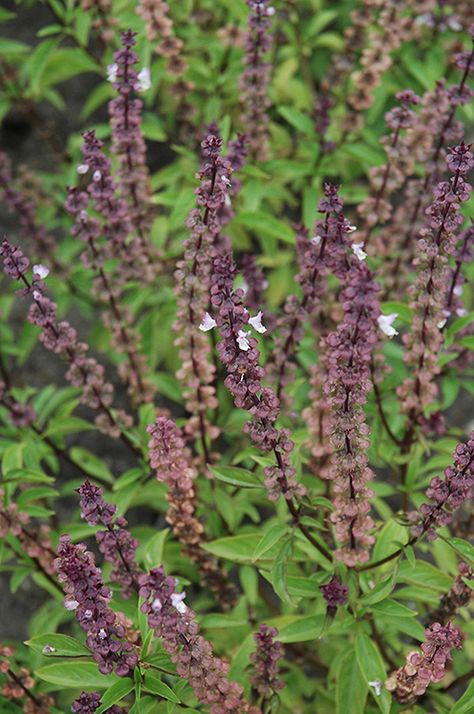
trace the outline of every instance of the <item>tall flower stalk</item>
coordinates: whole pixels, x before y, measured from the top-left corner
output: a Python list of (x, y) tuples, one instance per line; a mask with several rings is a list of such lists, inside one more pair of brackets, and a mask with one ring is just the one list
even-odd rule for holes
[(269, 128), (268, 130), (269, 118), (267, 112), (270, 102), (268, 95), (268, 88), (271, 69), (271, 65), (268, 61), (267, 56), (272, 45), (272, 38), (270, 33), (271, 19), (275, 11), (268, 0), (245, 0), (250, 10), (248, 22), (248, 31), (245, 43), (245, 68), (240, 80), (241, 94), (241, 102), (244, 109), (241, 119), (244, 132), (248, 139), (250, 155), (258, 160), (264, 160), (267, 156)]
[(192, 462), (192, 454), (186, 446), (183, 436), (173, 420), (166, 417), (158, 417), (153, 425), (148, 426), (147, 430), (151, 437), (149, 443), (150, 464), (155, 471), (158, 480), (164, 482), (168, 485), (167, 499), (169, 506), (166, 519), (183, 548), (183, 552), (196, 564), (204, 582), (215, 594), (221, 607), (226, 610), (234, 605), (237, 597), (237, 590), (220, 567), (216, 559), (202, 548), (206, 540), (203, 525), (196, 515), (197, 506), (196, 483), (197, 473)]

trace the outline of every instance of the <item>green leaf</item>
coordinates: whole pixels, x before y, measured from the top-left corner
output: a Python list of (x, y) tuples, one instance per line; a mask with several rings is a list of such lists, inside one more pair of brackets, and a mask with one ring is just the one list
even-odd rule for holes
[(279, 634), (276, 639), (284, 643), (303, 642), (318, 639), (323, 631), (326, 619), (326, 615), (316, 615), (314, 616), (300, 617), (293, 622), (283, 627), (279, 630)]
[(234, 223), (239, 224), (248, 229), (253, 231), (258, 235), (269, 236), (273, 238), (279, 239), (284, 242), (294, 245), (295, 241), (294, 231), (287, 224), (271, 215), (262, 211), (248, 212), (239, 212), (234, 219)]
[(88, 690), (101, 689), (107, 688), (120, 681), (116, 674), (103, 675), (99, 672), (97, 664), (92, 662), (70, 661), (50, 664), (40, 668), (35, 671), (36, 676), (60, 689), (67, 688), (72, 688)]
[(253, 562), (257, 561), (260, 557), (276, 544), (288, 531), (288, 525), (277, 523), (267, 530), (267, 531), (257, 543), (255, 549), (253, 557)]
[(20, 480), (24, 483), (53, 483), (55, 479), (45, 474), (38, 470), (18, 468), (14, 468), (8, 472), (8, 476), (2, 479), (3, 483)]
[(277, 110), (280, 115), (293, 127), (310, 138), (315, 136), (315, 131), (314, 124), (310, 117), (304, 114), (298, 110), (292, 107), (280, 106)]
[[(356, 636), (355, 643), (356, 658), (360, 668), (366, 682), (374, 681), (378, 680), (383, 683), (386, 679), (386, 670), (380, 653), (377, 647), (365, 633), (359, 630)], [(389, 694), (383, 687), (380, 696), (375, 695), (375, 691), (372, 687), (370, 690), (380, 710), (385, 714), (389, 713), (391, 706), (391, 699)]]
[(264, 486), (255, 474), (246, 469), (233, 466), (221, 466), (217, 467), (211, 467), (211, 471), (218, 480), (243, 488), (264, 488)]
[(119, 702), (134, 689), (134, 681), (130, 678), (122, 678), (110, 687), (101, 697), (101, 704), (94, 714), (102, 714), (115, 704)]
[(169, 531), (169, 529), (164, 529), (151, 537), (143, 549), (142, 553), (143, 561), (149, 570), (162, 564), (163, 560), (163, 554), (164, 544)]
[(172, 702), (179, 704), (180, 700), (169, 686), (162, 682), (158, 675), (149, 671), (145, 671), (143, 688), (148, 691)]
[(451, 709), (449, 714), (471, 714), (474, 710), (474, 680), (470, 682), (470, 683), (467, 689), (460, 699), (457, 701)]
[(41, 78), (41, 87), (52, 86), (83, 73), (89, 72), (100, 73), (101, 70), (99, 66), (85, 51), (79, 48), (62, 48), (57, 50), (48, 59), (43, 70)]
[(103, 82), (94, 88), (88, 95), (85, 101), (80, 114), (80, 118), (84, 120), (88, 119), (92, 113), (98, 109), (103, 104), (115, 96), (115, 91), (110, 82)]
[(363, 605), (371, 605), (381, 601), (388, 597), (388, 596), (394, 589), (396, 582), (397, 568), (395, 568), (392, 574), (387, 578), (376, 584), (374, 588), (360, 598), (360, 603)]
[[(252, 564), (255, 547), (255, 543), (260, 539), (260, 534), (256, 532), (221, 538), (202, 545), (205, 550), (221, 558), (226, 558), (234, 562)], [(274, 545), (266, 554), (266, 560), (272, 560), (276, 555), (276, 548)]]
[(273, 564), (271, 572), (271, 582), (275, 593), (279, 596), (282, 601), (292, 604), (292, 602), (288, 592), (287, 580), (288, 570), (288, 564), (291, 560), (293, 549), (293, 544), (291, 539), (288, 539), (282, 546)]
[(456, 551), (465, 559), (474, 564), (474, 547), (467, 541), (463, 539), (455, 537), (450, 537), (446, 538), (442, 538)]
[(343, 656), (338, 675), (336, 687), (336, 710), (337, 714), (364, 714), (368, 690), (368, 686), (367, 682), (363, 676), (353, 651), (349, 651)]
[[(77, 640), (69, 636), (56, 633), (47, 633), (32, 638), (24, 643), (38, 653), (51, 657), (76, 657), (85, 655), (90, 656), (90, 650)], [(53, 651), (44, 650), (45, 647), (52, 648)]]
[(377, 614), (378, 614), (390, 617), (413, 617), (417, 615), (417, 612), (391, 599), (387, 599), (371, 605), (371, 610)]
[(102, 479), (110, 483), (114, 480), (109, 468), (99, 457), (82, 447), (75, 446), (71, 448), (70, 455), (72, 459), (85, 473)]
[(411, 325), (413, 314), (412, 309), (405, 304), (400, 302), (390, 301), (380, 303), (381, 310), (384, 315), (396, 313), (398, 316), (397, 320)]

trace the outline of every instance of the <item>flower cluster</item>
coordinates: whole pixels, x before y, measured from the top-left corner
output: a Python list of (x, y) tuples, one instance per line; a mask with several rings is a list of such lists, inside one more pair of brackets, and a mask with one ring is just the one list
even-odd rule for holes
[(66, 595), (65, 604), (66, 609), (73, 611), (80, 626), (87, 634), (86, 643), (98, 665), (101, 673), (108, 674), (113, 671), (120, 676), (127, 676), (137, 663), (138, 659), (130, 643), (124, 639), (126, 629), (118, 622), (116, 614), (110, 608), (111, 591), (103, 584), (101, 570), (95, 565), (93, 553), (87, 551), (85, 544), (73, 544), (68, 536), (61, 536), (55, 562), (55, 566), (59, 579), (63, 583)]
[(259, 714), (259, 710), (244, 701), (242, 686), (228, 679), (229, 665), (213, 653), (211, 644), (201, 636), (195, 614), (184, 602), (184, 593), (176, 593), (176, 580), (166, 575), (162, 567), (141, 576), (140, 596), (145, 600), (141, 610), (148, 615), (148, 623), (158, 637), (162, 638), (163, 646), (176, 666), (178, 675), (188, 681), (201, 704), (208, 706), (211, 714), (221, 714), (228, 711), (237, 714)]
[(319, 587), (327, 604), (329, 610), (335, 611), (335, 609), (339, 606), (345, 605), (347, 601), (348, 591), (348, 587), (343, 583), (339, 579), (336, 575), (333, 575), (330, 581)]
[(234, 290), (233, 285), (236, 272), (236, 267), (231, 254), (217, 256), (214, 260), (211, 281), (211, 303), (217, 311), (215, 320), (208, 315), (201, 327), (205, 330), (218, 326), (222, 338), (217, 347), (217, 351), (228, 373), (224, 383), (233, 396), (235, 405), (250, 412), (252, 417), (244, 428), (258, 448), (265, 452), (274, 452), (276, 464), (265, 468), (265, 482), (270, 500), (277, 500), (281, 494), (288, 500), (305, 493), (304, 487), (295, 480), (295, 471), (291, 465), (290, 455), (294, 445), (287, 429), (278, 429), (275, 425), (281, 404), (273, 389), (261, 385), (266, 371), (259, 364), (260, 355), (256, 340), (246, 328), (251, 325), (260, 333), (267, 332), (261, 321), (261, 312), (252, 318), (243, 305), (244, 290), (240, 289)]
[(23, 710), (24, 714), (49, 714), (54, 704), (54, 700), (50, 695), (33, 691), (35, 687), (35, 682), (31, 674), (30, 670), (25, 667), (18, 668), (13, 666), (12, 659), (15, 652), (13, 648), (0, 645), (0, 673), (6, 675), (1, 692), (4, 697), (9, 700), (23, 700)]
[(129, 205), (126, 198), (117, 194), (118, 187), (111, 173), (111, 161), (105, 154), (103, 150), (103, 142), (96, 137), (95, 130), (82, 133), (84, 141), (81, 150), (83, 157), (83, 162), (76, 168), (80, 175), (89, 175), (89, 183), (86, 189), (93, 200), (97, 211), (102, 219), (102, 235), (107, 239), (107, 247), (109, 255), (119, 259), (120, 263), (115, 279), (124, 282), (130, 279), (137, 279), (151, 283), (155, 277), (154, 261), (150, 253), (150, 245), (146, 236), (137, 231), (132, 219)]
[(325, 390), (331, 410), (331, 440), (334, 450), (334, 511), (331, 515), (331, 521), (335, 524), (337, 541), (342, 545), (334, 554), (349, 567), (369, 559), (368, 548), (375, 539), (368, 533), (374, 524), (368, 513), (370, 509), (369, 499), (373, 493), (366, 485), (372, 477), (372, 471), (368, 466), (367, 453), (370, 432), (363, 411), (371, 385), (370, 368), (378, 338), (377, 321), (380, 316), (380, 308), (377, 295), (379, 289), (365, 263), (357, 257), (353, 257), (342, 283), (340, 300), (344, 313), (343, 319), (335, 331), (329, 334), (325, 340), (326, 352), (327, 379)]
[(89, 200), (88, 194), (75, 188), (69, 188), (65, 208), (74, 218), (75, 222), (71, 230), (71, 235), (76, 236), (86, 244), (87, 249), (81, 256), (84, 265), (93, 270), (96, 275), (93, 286), (95, 294), (107, 307), (104, 313), (104, 323), (111, 329), (113, 345), (119, 353), (124, 354), (126, 359), (119, 364), (118, 371), (121, 378), (128, 386), (128, 390), (135, 404), (145, 403), (153, 398), (154, 388), (151, 382), (145, 377), (146, 367), (144, 357), (139, 351), (140, 339), (133, 327), (133, 316), (120, 300), (120, 291), (116, 281), (111, 280), (105, 270), (104, 266), (107, 250), (99, 240), (101, 229), (99, 221), (87, 212)]
[[(97, 692), (85, 693), (87, 692), (82, 692), (79, 697), (75, 700), (71, 706), (71, 710), (72, 714), (95, 714), (101, 703), (101, 695)], [(107, 709), (107, 714), (126, 714), (126, 710), (124, 708), (114, 705)]]
[(318, 210), (325, 217), (315, 223), (315, 235), (309, 241), (306, 232), (299, 229), (297, 240), (298, 245), (297, 256), (300, 270), (296, 278), (302, 289), (303, 296), (300, 300), (294, 295), (290, 295), (285, 302), (283, 316), (278, 320), (276, 328), (277, 332), (274, 349), (270, 361), (271, 368), (276, 384), (276, 394), (280, 400), (284, 394), (284, 389), (291, 380), (292, 357), (303, 336), (305, 320), (309, 317), (314, 317), (320, 309), (322, 298), (325, 292), (326, 277), (331, 273), (341, 278), (346, 259), (347, 236), (356, 229), (342, 215), (343, 203), (338, 194), (337, 186), (325, 182), (324, 189), (325, 197), (319, 201)]
[(413, 153), (407, 143), (402, 140), (403, 133), (411, 128), (417, 115), (410, 107), (420, 103), (420, 98), (409, 89), (396, 93), (396, 98), (400, 104), (385, 115), (386, 124), (392, 131), (388, 136), (384, 136), (381, 142), (385, 149), (387, 156), (386, 165), (373, 167), (369, 170), (369, 177), (372, 190), (372, 195), (365, 199), (358, 207), (358, 213), (364, 217), (367, 228), (363, 240), (367, 243), (374, 228), (381, 222), (385, 222), (390, 218), (392, 207), (386, 196), (391, 193), (403, 183), (404, 178), (412, 173), (414, 165)]
[(66, 377), (73, 386), (82, 388), (81, 402), (99, 411), (96, 421), (97, 426), (105, 433), (115, 436), (121, 436), (123, 428), (130, 426), (132, 421), (128, 415), (121, 411), (112, 412), (110, 408), (113, 397), (113, 386), (105, 378), (104, 368), (94, 358), (87, 357), (88, 345), (79, 340), (76, 330), (66, 321), (57, 321), (57, 305), (45, 295), (44, 277), (50, 272), (43, 266), (34, 266), (31, 282), (27, 277), (29, 261), (19, 248), (13, 246), (4, 240), (0, 247), (0, 254), (3, 258), (5, 274), (13, 280), (21, 281), (24, 287), (20, 293), (29, 295), (33, 300), (27, 319), (33, 324), (41, 328), (40, 340), (47, 349), (62, 356), (69, 365)]
[(112, 0), (81, 0), (81, 11), (89, 17), (92, 13), (93, 19), (92, 26), (99, 36), (102, 41), (108, 45), (113, 41), (119, 20), (114, 15), (112, 8)]
[(419, 539), (425, 532), (430, 540), (434, 540), (437, 536), (435, 529), (451, 522), (453, 516), (453, 512), (459, 508), (474, 495), (474, 432), (471, 432), (468, 442), (458, 444), (453, 455), (453, 464), (445, 469), (443, 479), (437, 476), (432, 479), (426, 494), (431, 503), (423, 503), (418, 510), (408, 514), (410, 521), (414, 524), (412, 530), (413, 536)]
[(135, 561), (135, 555), (138, 545), (138, 541), (132, 537), (127, 528), (128, 523), (125, 518), (116, 516), (116, 506), (108, 503), (102, 498), (102, 490), (87, 479), (78, 490), (80, 501), (81, 516), (90, 526), (99, 525), (103, 526), (105, 530), (97, 531), (96, 538), (100, 551), (103, 555), (105, 560), (112, 564), (111, 580), (120, 584), (122, 595), (127, 599), (131, 594), (133, 589), (137, 589), (139, 571)]
[[(30, 527), (30, 516), (26, 513), (19, 510), (17, 504), (11, 503), (7, 505), (0, 504), (0, 538), (9, 533), (17, 537), (27, 555), (36, 563), (39, 570), (47, 576), (54, 574), (54, 569), (53, 562), (55, 554), (52, 548), (50, 537), (50, 530), (48, 526), (42, 525), (38, 528), (34, 528)], [(0, 488), (0, 501), (3, 500), (4, 492)]]
[(436, 622), (425, 630), (426, 641), (421, 645), (421, 651), (410, 652), (407, 656), (406, 664), (401, 668), (391, 674), (384, 686), (392, 693), (396, 700), (402, 703), (411, 703), (424, 694), (429, 684), (439, 682), (444, 676), (447, 665), (451, 659), (451, 650), (462, 647), (462, 640), (459, 630), (449, 621), (446, 626)]
[(244, 281), (245, 303), (248, 308), (253, 310), (257, 309), (261, 306), (264, 293), (268, 285), (262, 269), (257, 264), (253, 255), (249, 253), (242, 255), (241, 264), (241, 270), (244, 277)]
[(262, 624), (254, 635), (254, 639), (256, 644), (256, 651), (250, 656), (254, 671), (252, 677), (252, 684), (261, 696), (265, 696), (282, 689), (285, 683), (279, 678), (279, 662), (284, 653), (284, 648), (282, 644), (274, 639), (278, 636), (278, 629)]
[(459, 146), (452, 148), (445, 159), (453, 175), (449, 181), (442, 181), (436, 187), (433, 200), (426, 210), (428, 226), (420, 232), (418, 243), (418, 256), (415, 262), (418, 268), (417, 280), (412, 290), (412, 308), (414, 312), (412, 330), (402, 338), (407, 348), (404, 357), (406, 364), (414, 368), (414, 375), (406, 380), (397, 390), (403, 409), (408, 415), (411, 428), (417, 424), (419, 417), (436, 396), (438, 390), (433, 378), (440, 372), (437, 360), (442, 342), (441, 330), (447, 318), (444, 312), (449, 275), (448, 257), (455, 253), (456, 231), (463, 222), (461, 206), (470, 196), (471, 188), (464, 177), (474, 165), (474, 160), (468, 146), (462, 142)]
[(176, 375), (185, 388), (184, 395), (186, 408), (193, 415), (186, 430), (192, 436), (199, 436), (207, 464), (211, 460), (207, 440), (216, 438), (219, 431), (208, 422), (207, 411), (216, 407), (215, 389), (212, 384), (215, 370), (209, 359), (210, 349), (208, 338), (199, 331), (199, 324), (208, 304), (211, 264), (215, 242), (221, 231), (222, 223), (222, 212), (228, 200), (231, 166), (220, 154), (223, 142), (217, 134), (209, 134), (201, 144), (203, 161), (198, 176), (201, 185), (196, 189), (198, 207), (192, 210), (186, 222), (191, 234), (184, 242), (184, 258), (177, 263), (176, 273), (177, 317), (173, 328), (179, 334), (176, 340), (182, 365)]
[(175, 36), (173, 28), (173, 23), (169, 15), (169, 4), (163, 0), (140, 0), (136, 10), (137, 14), (144, 20), (145, 24), (146, 35), (149, 40), (153, 42), (158, 37), (160, 39), (159, 43), (154, 45), (154, 51), (167, 59), (167, 69), (174, 76), (179, 77), (183, 75), (187, 68), (187, 64), (182, 54), (183, 42)]
[(143, 100), (133, 97), (134, 92), (149, 89), (149, 69), (143, 68), (138, 74), (135, 67), (140, 59), (134, 50), (136, 32), (128, 31), (121, 33), (122, 48), (114, 53), (114, 64), (111, 65), (113, 84), (118, 93), (117, 97), (109, 102), (108, 107), (112, 132), (111, 150), (119, 159), (118, 175), (121, 194), (128, 200), (130, 218), (140, 237), (147, 236), (150, 228), (150, 195), (149, 174), (146, 161), (146, 145), (141, 129)]
[(271, 64), (265, 60), (273, 42), (270, 33), (271, 18), (275, 11), (268, 0), (245, 0), (250, 9), (247, 36), (245, 42), (245, 68), (240, 80), (241, 92), (241, 102), (244, 109), (241, 119), (249, 145), (249, 150), (254, 158), (261, 160), (266, 159), (268, 138), (268, 125), (269, 119), (267, 113), (270, 102), (268, 95), (268, 87), (271, 68)]
[(183, 551), (197, 566), (202, 576), (204, 584), (216, 593), (220, 605), (223, 609), (227, 609), (235, 604), (237, 592), (235, 588), (220, 568), (216, 559), (201, 547), (205, 540), (204, 527), (195, 514), (197, 506), (195, 483), (197, 473), (192, 464), (192, 456), (179, 429), (173, 420), (165, 417), (158, 417), (153, 425), (148, 426), (147, 430), (151, 437), (149, 444), (150, 465), (156, 471), (157, 479), (166, 483), (169, 487), (166, 497), (169, 504), (166, 520), (173, 527), (173, 531), (183, 547)]
[(443, 595), (438, 606), (434, 612), (430, 613), (430, 621), (438, 622), (442, 624), (446, 624), (450, 620), (456, 615), (459, 608), (467, 606), (473, 596), (473, 590), (465, 581), (466, 579), (470, 580), (474, 579), (474, 570), (462, 561), (458, 568), (458, 574), (454, 580), (453, 584), (449, 591)]

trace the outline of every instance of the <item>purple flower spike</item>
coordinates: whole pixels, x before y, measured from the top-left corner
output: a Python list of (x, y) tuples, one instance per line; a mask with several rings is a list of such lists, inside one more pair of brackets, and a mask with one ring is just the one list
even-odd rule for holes
[(279, 660), (284, 656), (284, 648), (282, 643), (274, 640), (278, 635), (278, 630), (265, 624), (261, 624), (258, 632), (254, 634), (254, 639), (257, 647), (255, 652), (251, 656), (251, 661), (254, 667), (254, 673), (252, 677), (252, 683), (260, 695), (265, 696), (282, 689), (285, 683), (279, 678)]

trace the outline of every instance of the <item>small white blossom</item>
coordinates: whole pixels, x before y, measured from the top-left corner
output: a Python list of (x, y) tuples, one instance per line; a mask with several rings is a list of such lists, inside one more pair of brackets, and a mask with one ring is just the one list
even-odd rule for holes
[(107, 77), (108, 81), (113, 82), (115, 82), (117, 79), (118, 65), (115, 63), (107, 65)]
[(248, 335), (251, 335), (250, 331), (239, 330), (237, 338), (237, 342), (239, 347), (242, 351), (248, 351), (250, 348), (250, 344), (248, 340)]
[(468, 313), (468, 311), (467, 310), (463, 308), (460, 308), (456, 310), (456, 313), (458, 317), (463, 317), (467, 315)]
[(262, 287), (265, 291), (268, 288), (269, 284), (268, 280), (264, 279), (262, 283)]
[(93, 614), (92, 610), (88, 609), (83, 614), (84, 618), (87, 619), (91, 619)]
[(249, 287), (246, 281), (244, 280), (243, 280), (241, 285), (240, 286), (240, 290), (242, 290), (244, 296), (245, 295), (246, 295), (248, 291)]
[(228, 177), (224, 175), (221, 178), (222, 183), (223, 183), (228, 187), (230, 187), (232, 185)]
[(463, 286), (461, 285), (456, 285), (453, 290), (453, 294), (457, 296), (461, 296), (463, 291)]
[(369, 681), (368, 684), (369, 686), (374, 688), (376, 697), (381, 695), (382, 687), (382, 682), (379, 680), (375, 680), (373, 681)]
[(262, 318), (263, 314), (262, 311), (259, 311), (256, 316), (252, 317), (249, 318), (248, 323), (258, 332), (262, 334), (266, 332), (267, 328), (262, 324)]
[(148, 67), (144, 67), (138, 74), (138, 91), (148, 91), (151, 87), (151, 80), (150, 71)]
[(98, 633), (99, 638), (102, 639), (102, 640), (107, 638), (107, 634), (105, 629), (103, 628), (101, 628)]
[(57, 651), (56, 650), (52, 645), (47, 644), (43, 647), (42, 652), (44, 654), (51, 654)]
[(217, 324), (215, 320), (214, 320), (208, 312), (206, 312), (202, 321), (200, 325), (199, 324), (199, 329), (204, 332), (206, 332), (214, 328)]
[(438, 329), (443, 329), (447, 322), (447, 321), (451, 314), (451, 311), (445, 309), (443, 312), (444, 318), (440, 320), (437, 324)]
[(82, 175), (87, 173), (89, 169), (89, 166), (86, 164), (81, 164), (77, 166), (77, 173)]
[(41, 279), (45, 279), (49, 274), (49, 269), (45, 266), (41, 264), (35, 264), (37, 265), (33, 265), (33, 273), (37, 275)]
[(357, 226), (349, 224), (347, 227), (346, 232), (349, 233), (349, 234), (354, 232), (357, 231)]
[(311, 239), (310, 243), (316, 246), (318, 246), (321, 242), (321, 237), (320, 235), (316, 235)]
[(267, 16), (273, 16), (275, 13), (275, 8), (271, 6), (267, 8), (266, 12)]
[(362, 242), (358, 243), (353, 243), (351, 246), (353, 252), (356, 257), (361, 261), (365, 260), (367, 256), (366, 252), (363, 249), (364, 244), (365, 243)]
[(42, 298), (42, 294), (40, 291), (34, 290), (32, 294), (34, 300), (37, 301), (41, 299)]
[(184, 591), (181, 593), (173, 593), (171, 596), (171, 601), (173, 606), (176, 610), (182, 614), (186, 612), (187, 608), (184, 602), (183, 602), (186, 595)]
[(64, 603), (65, 608), (69, 611), (72, 611), (76, 610), (79, 605), (78, 601), (77, 601), (73, 599), (71, 600), (66, 600)]
[(227, 207), (231, 207), (232, 203), (229, 195), (227, 194), (226, 193), (224, 200), (224, 202)]
[(159, 598), (155, 598), (152, 604), (152, 607), (153, 611), (157, 612), (161, 611), (162, 607), (162, 604), (160, 599)]
[(387, 315), (380, 315), (377, 319), (378, 324), (380, 328), (387, 336), (391, 338), (394, 336), (399, 334), (397, 330), (392, 326), (394, 321), (398, 317), (398, 313), (394, 313)]
[(97, 170), (93, 173), (93, 175), (92, 177), (94, 182), (98, 182), (101, 180), (102, 176), (101, 172)]

